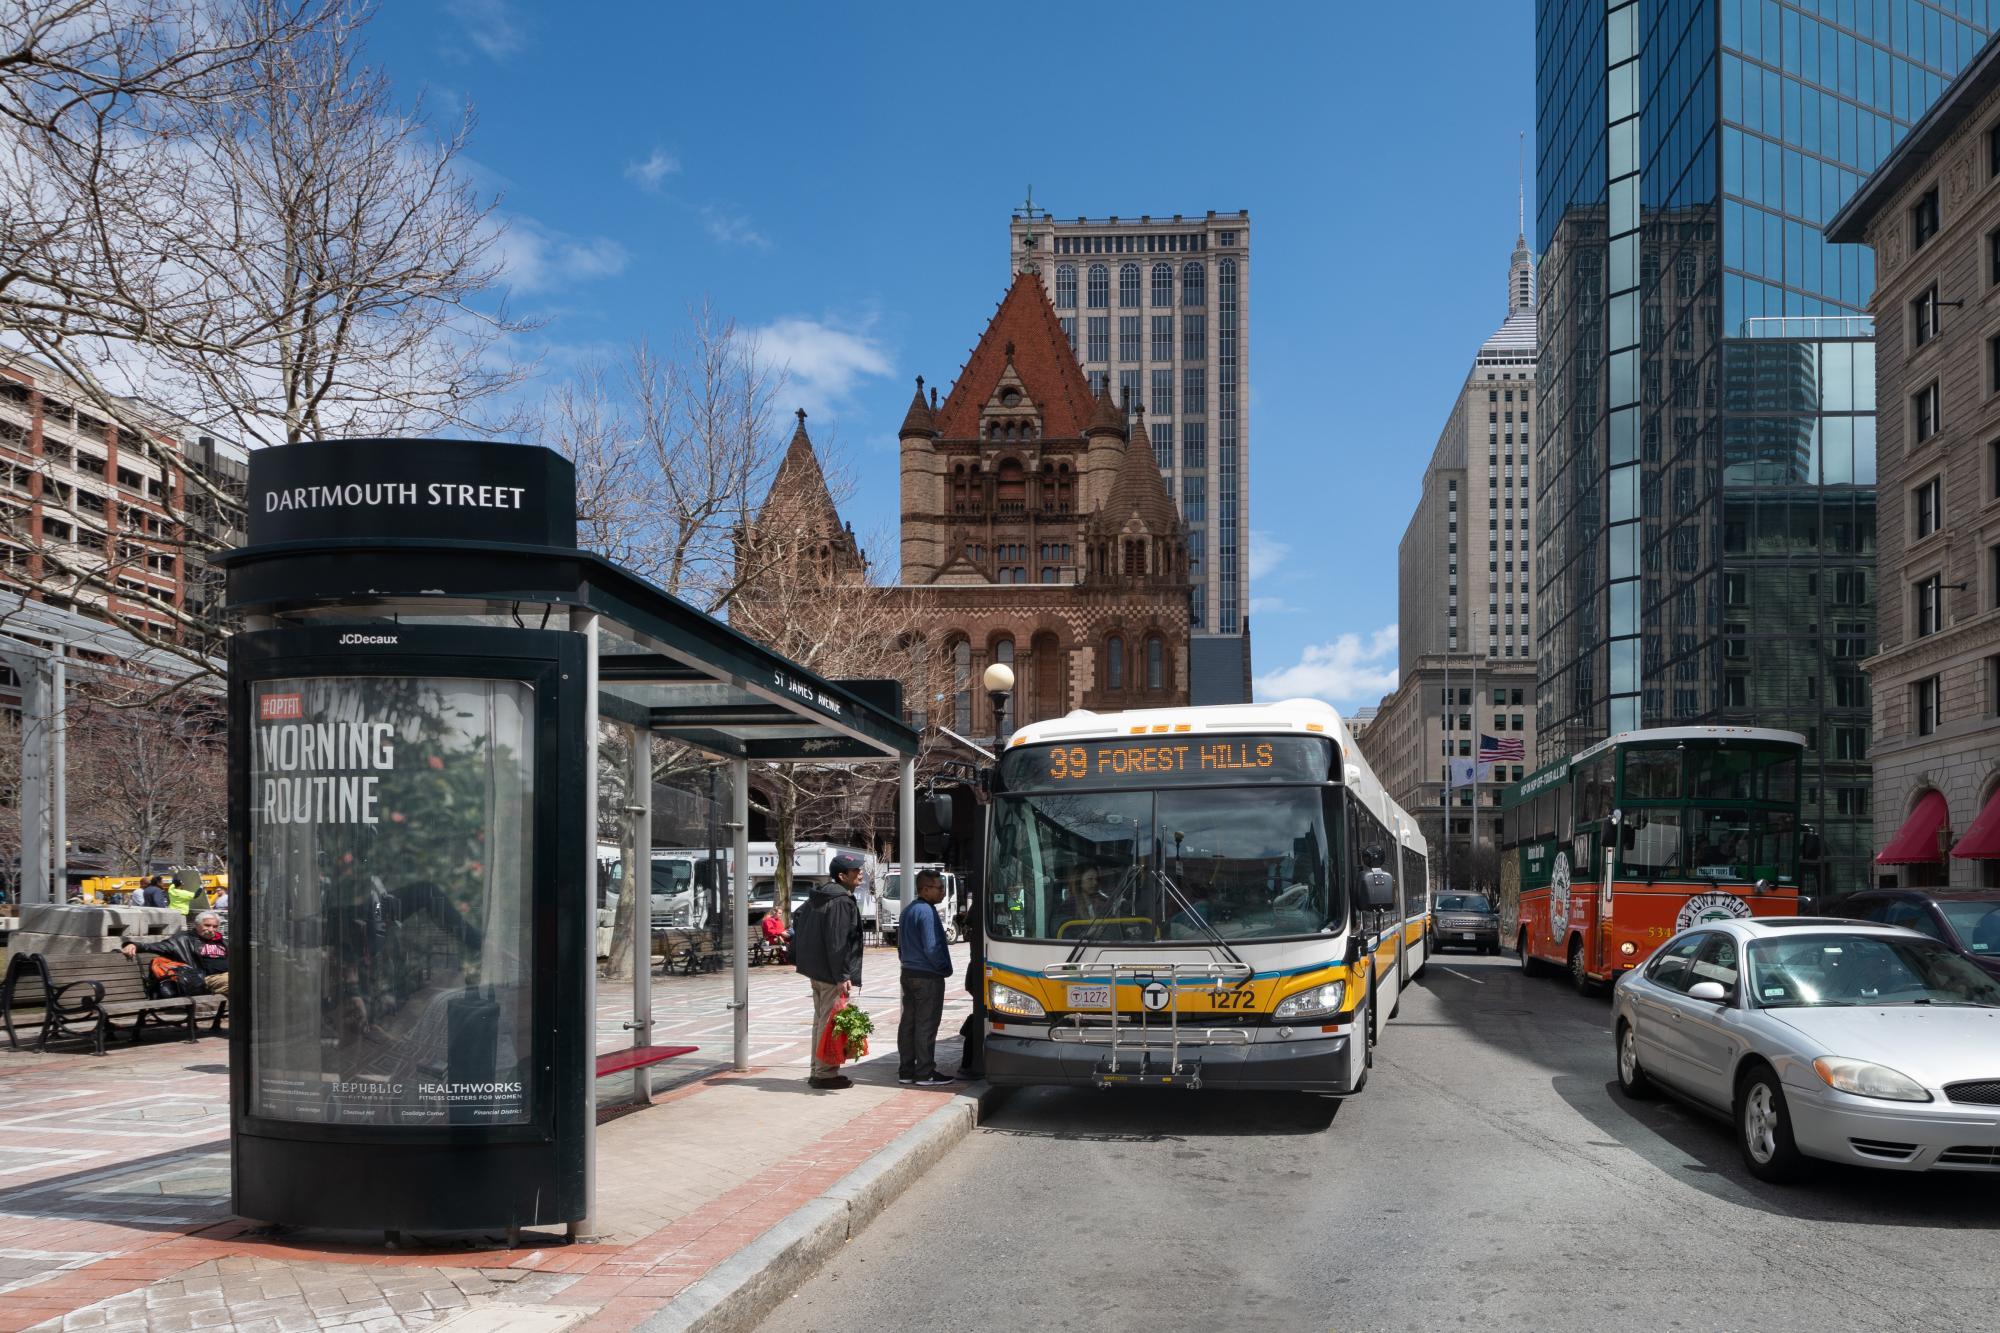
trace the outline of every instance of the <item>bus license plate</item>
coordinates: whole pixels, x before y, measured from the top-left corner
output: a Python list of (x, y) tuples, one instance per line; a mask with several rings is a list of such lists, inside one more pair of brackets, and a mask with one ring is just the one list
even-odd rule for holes
[(1107, 984), (1091, 984), (1087, 985), (1071, 985), (1067, 987), (1067, 1007), (1072, 1010), (1086, 1010), (1090, 1009), (1107, 1010), (1111, 1007), (1111, 987)]

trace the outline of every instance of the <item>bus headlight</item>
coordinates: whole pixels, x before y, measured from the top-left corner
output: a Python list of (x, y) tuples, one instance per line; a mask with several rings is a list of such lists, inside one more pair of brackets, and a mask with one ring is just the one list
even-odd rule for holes
[(1032, 996), (995, 981), (990, 988), (989, 1007), (996, 1011), (1022, 1017), (1042, 1017), (1045, 1012), (1041, 1003)]
[(1280, 1001), (1272, 1016), (1279, 1020), (1305, 1019), (1338, 1012), (1344, 1003), (1345, 981), (1336, 980), (1298, 993)]

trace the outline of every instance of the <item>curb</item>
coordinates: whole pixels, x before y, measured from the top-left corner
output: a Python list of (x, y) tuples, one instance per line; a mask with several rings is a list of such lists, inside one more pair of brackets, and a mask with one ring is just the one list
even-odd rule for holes
[(742, 1333), (753, 1328), (819, 1267), (973, 1130), (998, 1091), (983, 1082), (967, 1089), (870, 1156), (820, 1197), (801, 1206), (637, 1326), (642, 1333)]

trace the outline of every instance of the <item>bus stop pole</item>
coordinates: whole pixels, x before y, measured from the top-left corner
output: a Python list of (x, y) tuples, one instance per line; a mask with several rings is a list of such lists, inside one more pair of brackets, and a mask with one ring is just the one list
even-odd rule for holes
[[(652, 929), (651, 912), (652, 773), (651, 768), (652, 733), (649, 726), (631, 727), (631, 753), (627, 796), (633, 825), (634, 867), (627, 875), (626, 892), (633, 894), (632, 913), (633, 1016), (631, 1022), (633, 1046), (642, 1048), (652, 1043), (650, 971)], [(651, 1074), (643, 1067), (634, 1070), (636, 1099), (640, 1105), (651, 1104)]]
[(595, 1162), (596, 1116), (595, 1095), (596, 975), (596, 846), (599, 689), (598, 614), (577, 607), (570, 610), (570, 629), (583, 637), (585, 657), (584, 682), (585, 722), (582, 752), (584, 783), (582, 804), (586, 831), (580, 842), (585, 863), (582, 884), (586, 887), (582, 910), (585, 916), (580, 964), (583, 981), (583, 1021), (588, 1038), (583, 1042), (585, 1103), (579, 1129), (583, 1142), (582, 1163), (581, 1218), (568, 1226), (572, 1241), (595, 1234)]
[(913, 758), (899, 759), (898, 852), (901, 878), (899, 910), (905, 910), (916, 901), (915, 892), (915, 762)]
[(748, 923), (749, 862), (748, 843), (749, 787), (749, 761), (740, 758), (731, 760), (731, 821), (733, 844), (732, 890), (733, 1068), (739, 1072), (749, 1070), (749, 1002)]

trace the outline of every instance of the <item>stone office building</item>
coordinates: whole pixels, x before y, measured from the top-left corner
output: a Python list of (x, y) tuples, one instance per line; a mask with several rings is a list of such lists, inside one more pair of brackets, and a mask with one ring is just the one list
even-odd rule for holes
[(1873, 687), (1875, 881), (1883, 885), (2000, 887), (2000, 42), (1988, 43), (1825, 229), (1829, 240), (1871, 246), (1878, 276), (1874, 296), (1880, 509), (1877, 565), (1878, 651), (1864, 663)]

